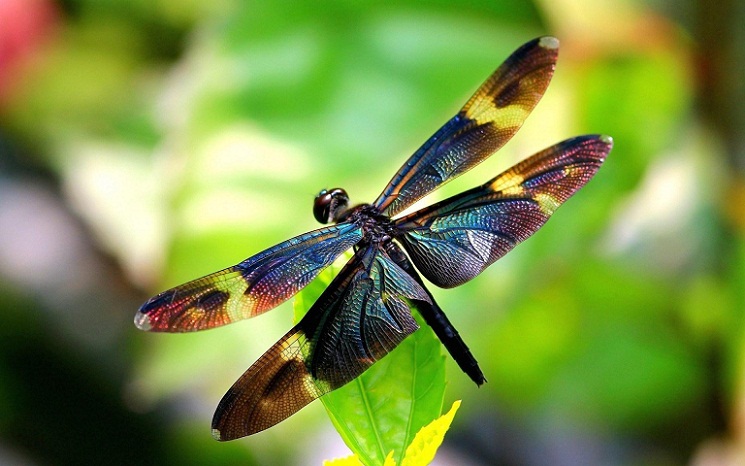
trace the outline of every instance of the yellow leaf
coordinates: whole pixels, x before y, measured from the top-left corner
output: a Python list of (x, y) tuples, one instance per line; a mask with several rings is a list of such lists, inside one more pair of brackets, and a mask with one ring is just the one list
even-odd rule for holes
[(401, 466), (421, 466), (428, 465), (434, 458), (437, 450), (441, 444), (462, 401), (458, 400), (453, 403), (449, 412), (443, 415), (420, 430), (406, 450)]
[[(364, 466), (356, 455), (352, 455), (347, 457), (330, 460), (325, 460), (322, 466)], [(383, 466), (396, 466), (394, 458), (394, 452), (392, 449), (385, 460)]]
[(347, 457), (342, 458), (338, 458), (330, 460), (326, 460), (323, 462), (323, 466), (364, 466), (360, 461), (357, 456), (353, 454)]
[[(449, 428), (455, 415), (461, 404), (461, 400), (457, 400), (453, 404), (450, 410), (446, 413), (422, 428), (416, 435), (410, 445), (407, 448), (401, 466), (424, 466), (429, 464), (434, 458), (437, 450), (442, 443), (444, 439), (445, 434)], [(364, 466), (356, 455), (352, 455), (348, 457), (324, 461), (324, 466)], [(394, 453), (392, 450), (388, 455), (383, 466), (397, 466), (394, 457)]]

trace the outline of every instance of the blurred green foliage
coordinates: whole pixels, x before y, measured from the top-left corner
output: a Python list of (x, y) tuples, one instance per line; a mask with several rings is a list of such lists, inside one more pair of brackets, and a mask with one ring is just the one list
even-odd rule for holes
[[(743, 321), (745, 194), (740, 135), (722, 130), (717, 119), (701, 111), (724, 71), (699, 46), (713, 43), (698, 26), (719, 7), (691, 9), (688, 3), (599, 2), (591, 6), (568, 0), (549, 2), (327, 2), (321, 5), (218, 1), (13, 0), (0, 5), (22, 5), (0, 33), (0, 51), (22, 21), (38, 24), (40, 37), (18, 60), (4, 62), (0, 90), (0, 404), (0, 458), (42, 464), (319, 464), (323, 458), (345, 455), (318, 402), (263, 434), (228, 444), (213, 442), (209, 434), (210, 415), (221, 395), (250, 364), (293, 325), (289, 304), (255, 320), (199, 334), (161, 335), (137, 333), (130, 321), (141, 300), (162, 289), (230, 265), (312, 227), (311, 202), (318, 189), (343, 186), (356, 202), (372, 201), (402, 162), (465, 102), (466, 98), (512, 50), (537, 35), (554, 34), (563, 42), (555, 80), (522, 130), (500, 153), (429, 198), (429, 202), (477, 185), (518, 160), (567, 137), (587, 133), (612, 134), (616, 145), (604, 167), (539, 233), (473, 281), (454, 289), (433, 292), (481, 364), (489, 383), (478, 391), (448, 358), (446, 403), (463, 398), (463, 405), (443, 446), (456, 464), (467, 459), (474, 464), (677, 464), (723, 457), (744, 447)], [(726, 85), (736, 106), (743, 84)], [(728, 121), (739, 121), (736, 113), (720, 107)], [(732, 24), (719, 22), (722, 35)]]

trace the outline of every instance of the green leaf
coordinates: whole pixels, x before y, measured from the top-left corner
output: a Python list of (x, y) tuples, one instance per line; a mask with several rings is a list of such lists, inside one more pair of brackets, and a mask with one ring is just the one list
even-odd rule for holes
[[(419, 430), (440, 415), (443, 405), (445, 385), (445, 361), (440, 342), (428, 326), (414, 313), (421, 328), (402, 342), (398, 347), (355, 380), (321, 398), (335, 427), (347, 445), (359, 458), (362, 463), (368, 465), (383, 464), (392, 450), (394, 463), (400, 465), (405, 451)], [(321, 274), (299, 294), (295, 301), (295, 316), (297, 321), (326, 287), (340, 267), (336, 264)]]
[[(439, 447), (442, 443), (445, 435), (450, 426), (455, 415), (461, 404), (461, 400), (457, 400), (453, 404), (449, 412), (436, 419), (421, 429), (406, 450), (401, 466), (424, 466), (430, 464), (434, 458)], [(324, 461), (324, 466), (360, 466), (362, 464), (357, 455), (351, 455), (347, 457)], [(394, 451), (391, 451), (386, 458), (384, 466), (394, 466), (397, 464), (393, 458)]]

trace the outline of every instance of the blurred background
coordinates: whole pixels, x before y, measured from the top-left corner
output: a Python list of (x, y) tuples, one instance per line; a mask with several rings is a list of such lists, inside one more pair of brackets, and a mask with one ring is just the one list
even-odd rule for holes
[(404, 160), (462, 105), (483, 80), (517, 47), (538, 35), (553, 34), (561, 40), (561, 55), (552, 85), (521, 131), (500, 153), (428, 198), (429, 202), (480, 184), (515, 162), (555, 142), (584, 133), (612, 134), (616, 146), (599, 174), (535, 236), (467, 285), (433, 292), (479, 360), (489, 382), (479, 390), (449, 361), (447, 403), (464, 400), (435, 465), (745, 465), (745, 332), (745, 27), (745, 6), (741, 1), (541, 0), (530, 2), (326, 2), (324, 6), (229, 0), (0, 0), (0, 464), (238, 464), (319, 465), (323, 460), (348, 454), (318, 402), (265, 433), (227, 444), (213, 441), (209, 429), (214, 406), (236, 378), (292, 325), (291, 302), (259, 318), (206, 332), (184, 335), (148, 334), (135, 329), (132, 320), (138, 305), (155, 292), (230, 265), (283, 240), (316, 227), (310, 209), (319, 189), (344, 186), (354, 202), (372, 202)]

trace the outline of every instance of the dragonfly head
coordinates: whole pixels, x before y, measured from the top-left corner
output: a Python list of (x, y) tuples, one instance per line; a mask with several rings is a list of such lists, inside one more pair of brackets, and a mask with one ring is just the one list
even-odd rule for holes
[(325, 189), (319, 192), (314, 201), (313, 213), (316, 220), (323, 224), (327, 224), (333, 221), (338, 221), (347, 209), (349, 202), (349, 198), (345, 190), (339, 188), (335, 188), (330, 190)]

